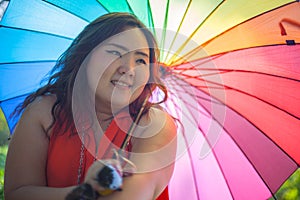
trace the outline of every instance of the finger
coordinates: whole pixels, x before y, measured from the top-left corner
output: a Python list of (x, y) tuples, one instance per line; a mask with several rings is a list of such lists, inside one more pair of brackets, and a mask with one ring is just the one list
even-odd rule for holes
[(104, 164), (107, 166), (111, 166), (117, 170), (117, 171), (120, 175), (121, 177), (123, 172), (122, 167), (120, 161), (115, 159), (106, 159), (108, 160), (103, 160)]
[(101, 171), (100, 170), (97, 176), (97, 180), (100, 185), (105, 188), (108, 188), (114, 190), (119, 189), (122, 185), (122, 177), (120, 173), (116, 170), (116, 168), (110, 165), (106, 165), (108, 166), (103, 167)]

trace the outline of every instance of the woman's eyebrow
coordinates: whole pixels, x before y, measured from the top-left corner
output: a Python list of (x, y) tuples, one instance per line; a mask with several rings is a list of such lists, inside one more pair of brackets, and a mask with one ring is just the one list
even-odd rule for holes
[[(126, 47), (122, 45), (114, 43), (108, 43), (105, 45), (110, 46), (108, 45), (114, 46), (123, 50), (127, 52), (131, 51)], [(135, 54), (141, 55), (147, 57), (148, 57), (150, 56), (146, 53), (142, 51), (137, 50), (136, 49)]]

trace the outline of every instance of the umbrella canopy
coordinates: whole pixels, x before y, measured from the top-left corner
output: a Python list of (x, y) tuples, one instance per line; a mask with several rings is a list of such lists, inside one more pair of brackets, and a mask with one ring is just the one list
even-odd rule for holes
[[(170, 199), (266, 199), (274, 194), (283, 182), (300, 166), (300, 152), (298, 147), (300, 143), (300, 56), (300, 5), (299, 1), (291, 0), (205, 0), (201, 1), (165, 0), (143, 0), (139, 1), (129, 0), (80, 0), (76, 1), (66, 0), (11, 0), (0, 24), (0, 36), (1, 40), (0, 51), (0, 97), (1, 107), (6, 116), (31, 92), (41, 85), (41, 80), (54, 65), (57, 59), (82, 29), (92, 20), (105, 13), (119, 11), (133, 13), (151, 29), (157, 38), (161, 52), (162, 75), (170, 93), (170, 98), (163, 106), (182, 122), (183, 128), (179, 132), (179, 145), (184, 151), (178, 153), (174, 174), (169, 185)], [(18, 119), (11, 119), (7, 121), (11, 131)]]

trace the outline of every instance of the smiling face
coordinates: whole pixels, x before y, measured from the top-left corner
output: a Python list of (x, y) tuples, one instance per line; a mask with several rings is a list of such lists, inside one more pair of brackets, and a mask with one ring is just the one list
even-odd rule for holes
[(86, 60), (88, 82), (89, 86), (95, 93), (95, 103), (97, 112), (103, 112), (108, 114), (114, 112), (116, 112), (133, 102), (142, 92), (146, 83), (148, 82), (150, 75), (150, 55), (148, 43), (142, 31), (138, 29), (130, 29), (110, 38), (97, 46), (89, 55)]

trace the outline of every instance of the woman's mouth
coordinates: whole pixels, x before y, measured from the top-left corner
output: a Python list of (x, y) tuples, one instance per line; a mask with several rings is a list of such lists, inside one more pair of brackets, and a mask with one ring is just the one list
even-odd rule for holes
[(131, 84), (121, 81), (116, 80), (112, 80), (111, 82), (114, 86), (122, 88), (128, 88), (132, 87)]

